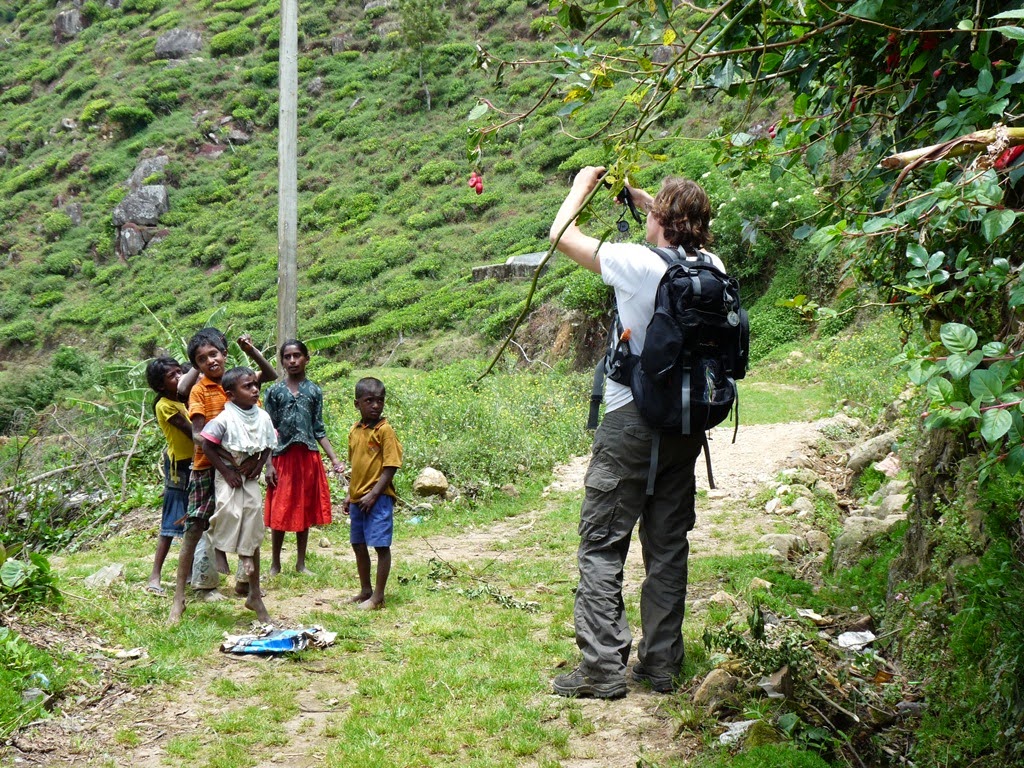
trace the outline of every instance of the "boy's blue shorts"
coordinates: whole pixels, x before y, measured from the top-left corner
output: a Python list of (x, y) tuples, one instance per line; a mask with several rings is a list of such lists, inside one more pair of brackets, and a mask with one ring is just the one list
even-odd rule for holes
[(164, 471), (165, 483), (161, 524), (159, 536), (170, 538), (183, 536), (188, 507), (191, 460), (180, 461), (173, 467), (165, 453), (164, 460)]
[(376, 502), (369, 514), (364, 513), (358, 504), (352, 503), (348, 506), (351, 524), (350, 533), (350, 540), (352, 544), (363, 544), (374, 547), (391, 547), (393, 535), (393, 513), (394, 499), (387, 495), (381, 495)]

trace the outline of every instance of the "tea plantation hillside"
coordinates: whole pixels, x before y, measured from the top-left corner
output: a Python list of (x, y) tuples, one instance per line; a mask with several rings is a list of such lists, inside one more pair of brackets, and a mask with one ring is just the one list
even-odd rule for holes
[[(72, 5), (30, 0), (0, 7), (0, 266), (0, 358), (9, 362), (0, 386), (11, 385), (26, 361), (45, 360), (67, 344), (102, 360), (140, 358), (193, 331), (220, 308), (231, 330), (249, 330), (260, 344), (271, 345), (276, 321), (278, 0), (92, 0)], [(546, 248), (548, 227), (573, 169), (605, 160), (610, 149), (582, 140), (597, 124), (565, 125), (551, 103), (522, 126), (506, 127), (478, 165), (467, 160), (468, 115), (481, 97), (512, 113), (529, 108), (548, 82), (506, 70), (499, 80), (476, 66), (477, 42), (507, 57), (549, 56), (559, 32), (543, 19), (548, 4), (535, 0), (457, 0), (438, 7), (443, 30), (426, 44), (392, 1), (300, 3), (299, 114), (299, 332), (347, 359), (385, 360), (418, 365), (479, 354), (502, 336), (523, 307), (524, 283), (471, 282), (471, 267)], [(765, 292), (762, 347), (792, 338), (801, 329), (774, 307), (775, 299), (808, 291), (809, 255), (794, 249), (789, 224), (814, 210), (813, 192), (799, 179), (771, 183), (755, 174), (729, 179), (715, 168), (711, 149), (687, 139), (756, 119), (752, 104), (680, 100), (668, 110), (663, 132), (666, 160), (653, 163), (635, 180), (652, 187), (668, 171), (702, 178), (718, 208), (716, 249), (743, 280), (749, 299)], [(600, 283), (557, 259), (541, 283), (536, 303), (600, 316), (608, 299)], [(610, 92), (606, 108), (588, 111), (590, 122), (611, 116), (621, 97)], [(482, 195), (465, 183), (474, 168), (484, 176)], [(830, 268), (824, 268), (816, 287), (828, 289)]]

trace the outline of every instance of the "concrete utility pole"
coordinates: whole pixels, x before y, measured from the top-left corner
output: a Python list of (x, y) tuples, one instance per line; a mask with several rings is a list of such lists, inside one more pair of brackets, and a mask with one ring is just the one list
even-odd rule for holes
[(277, 347), (297, 335), (297, 92), (297, 44), (298, 0), (281, 0), (281, 34), (279, 48), (279, 198), (278, 229), (278, 302)]

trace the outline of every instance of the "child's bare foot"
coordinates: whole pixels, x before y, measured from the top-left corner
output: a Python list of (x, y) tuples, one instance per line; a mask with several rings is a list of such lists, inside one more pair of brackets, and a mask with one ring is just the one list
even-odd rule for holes
[(226, 575), (230, 573), (226, 553), (220, 550), (215, 550), (215, 568), (218, 573)]
[(194, 593), (197, 599), (203, 602), (216, 602), (228, 599), (216, 589), (195, 589)]
[(316, 574), (309, 570), (304, 566), (302, 567), (296, 567), (296, 573), (305, 576), (309, 576), (312, 577)]
[(206, 603), (216, 603), (228, 599), (215, 590), (194, 590), (196, 594), (196, 599)]
[(269, 576), (273, 577), (279, 575), (281, 571), (281, 568), (279, 564), (272, 564), (269, 571)]
[(385, 602), (383, 598), (379, 599), (379, 600), (372, 597), (362, 602), (359, 603), (357, 607), (360, 610), (379, 610), (385, 608)]
[[(248, 596), (250, 592), (250, 586), (248, 582), (236, 582), (234, 589), (235, 594), (239, 596)], [(260, 597), (265, 597), (267, 593), (264, 589), (261, 588), (260, 593)]]
[(168, 625), (174, 625), (178, 624), (185, 610), (185, 600), (183, 596), (180, 597), (176, 595), (174, 599), (168, 620)]
[(372, 592), (361, 592), (353, 597), (349, 598), (347, 602), (354, 604), (360, 604), (366, 601), (372, 597)]
[(246, 608), (255, 612), (259, 621), (263, 623), (270, 623), (270, 616), (260, 596), (250, 596), (245, 602), (245, 606)]

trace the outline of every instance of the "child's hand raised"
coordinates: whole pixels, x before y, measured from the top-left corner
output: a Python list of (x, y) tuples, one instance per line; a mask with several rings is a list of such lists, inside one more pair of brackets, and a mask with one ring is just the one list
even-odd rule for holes
[(255, 348), (253, 344), (251, 335), (247, 333), (242, 335), (237, 339), (237, 343), (242, 350), (247, 354), (251, 354)]

